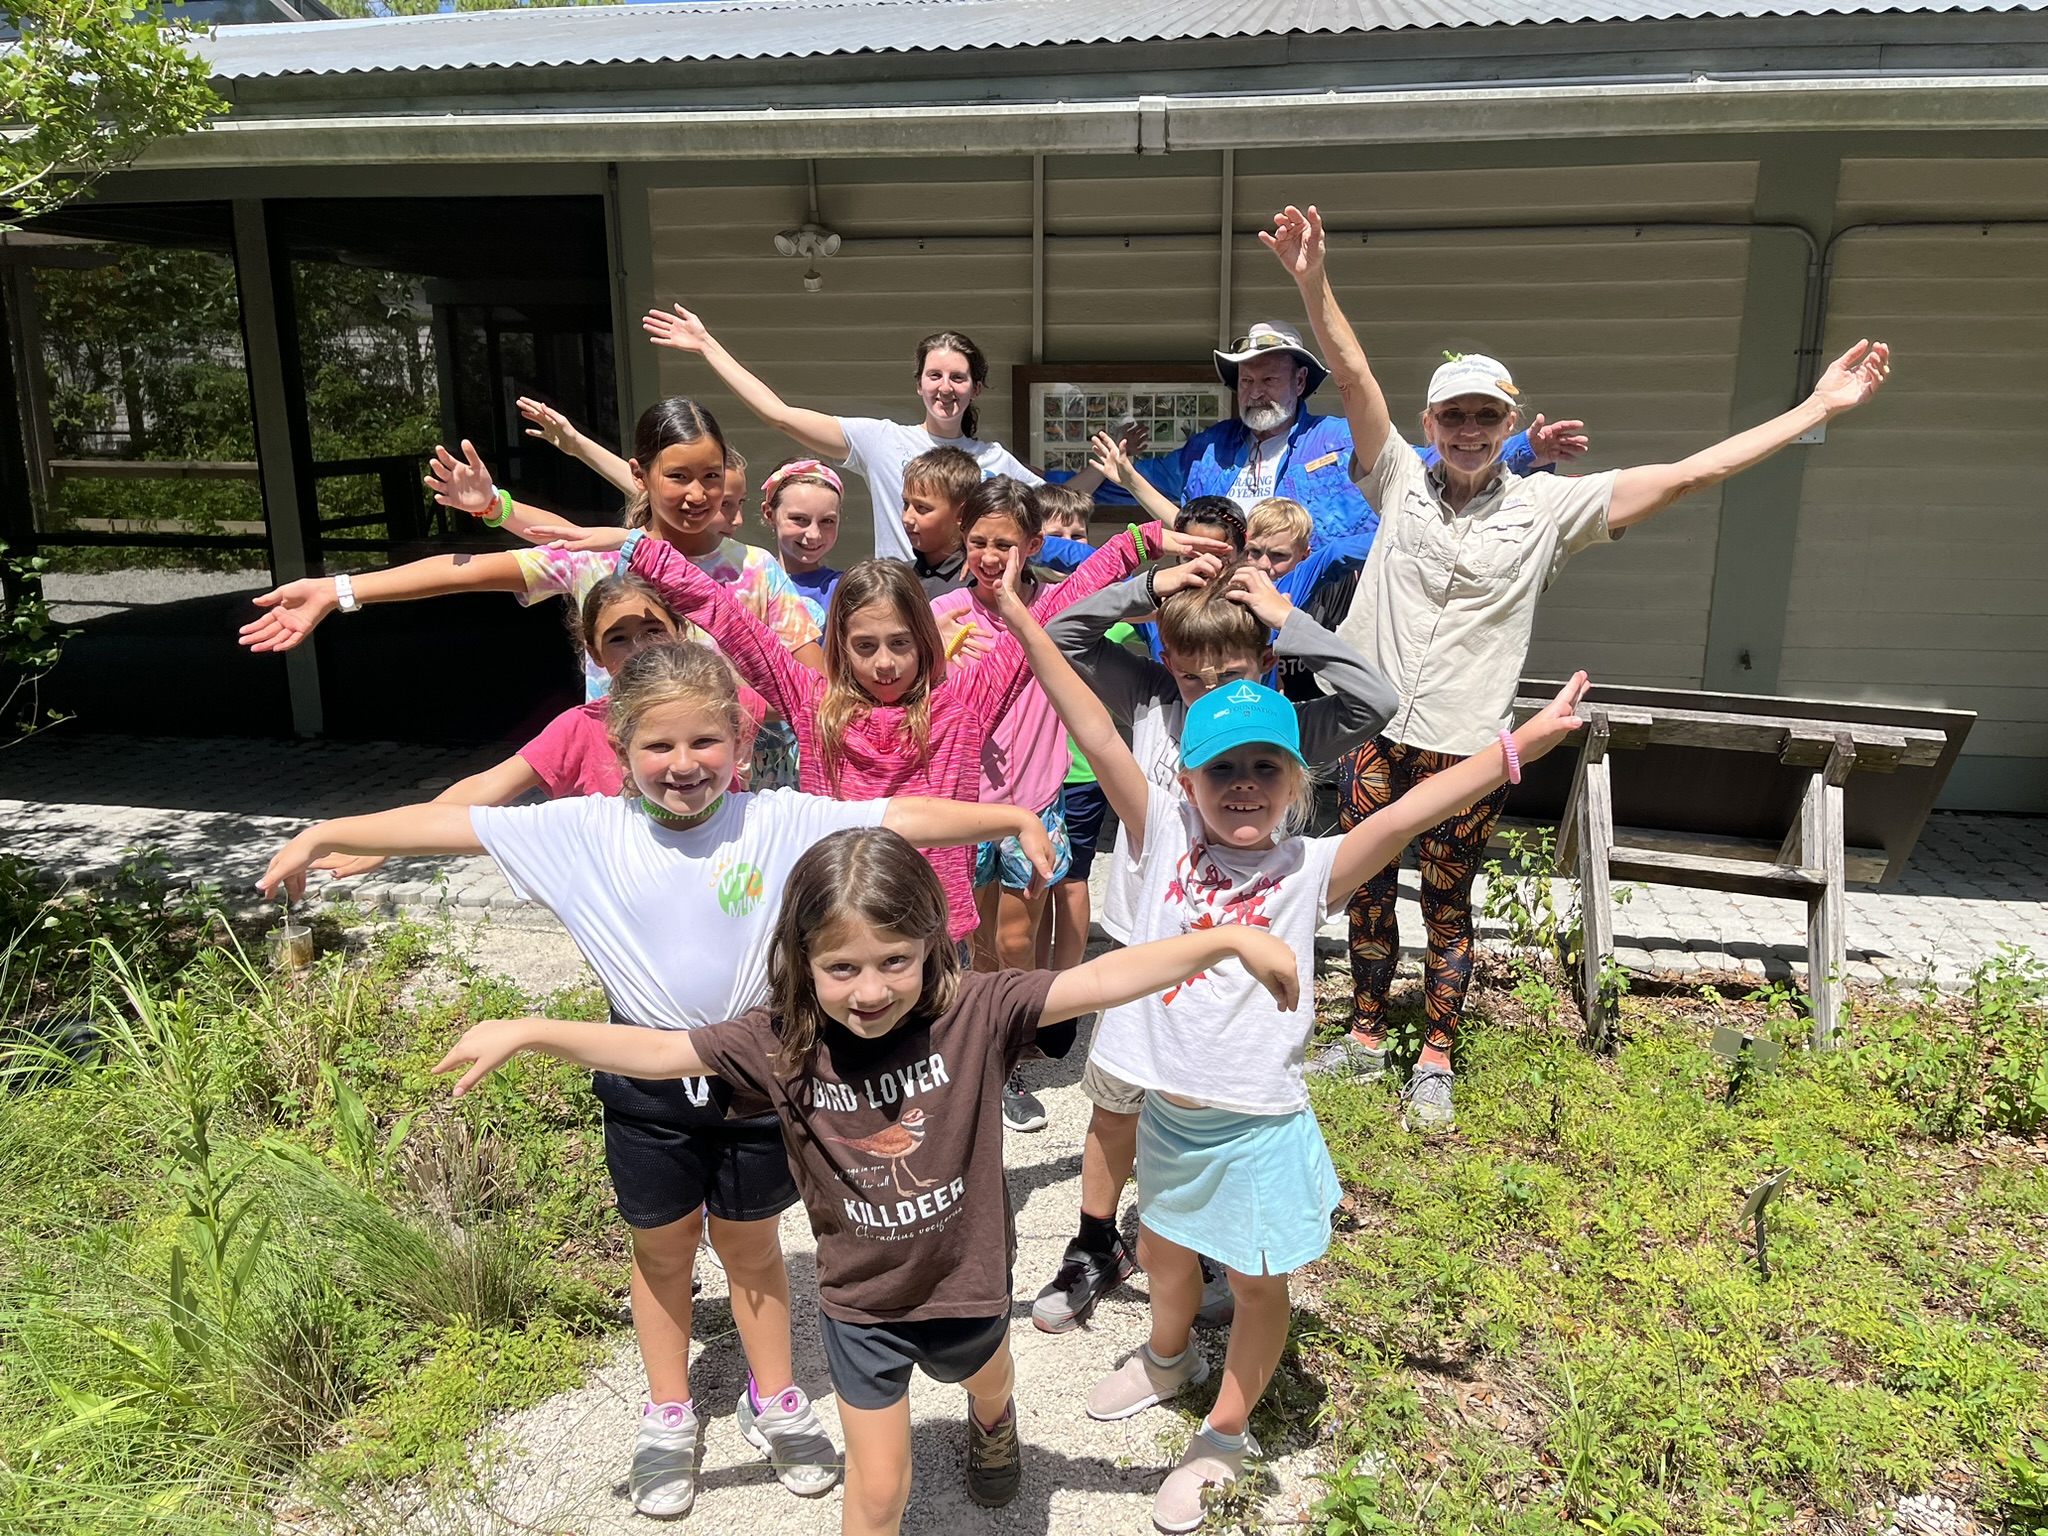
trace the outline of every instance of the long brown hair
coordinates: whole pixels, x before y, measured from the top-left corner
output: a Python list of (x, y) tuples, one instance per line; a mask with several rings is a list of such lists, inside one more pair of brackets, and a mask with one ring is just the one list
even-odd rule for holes
[(873, 559), (854, 563), (842, 577), (827, 611), (822, 645), (828, 686), (817, 706), (815, 724), (823, 771), (829, 777), (837, 773), (846, 731), (877, 706), (853, 675), (847, 631), (851, 617), (866, 606), (885, 605), (910, 629), (919, 662), (919, 675), (900, 702), (920, 764), (927, 759), (930, 748), (930, 697), (944, 670), (944, 652), (928, 601), (912, 568), (898, 561)]
[(931, 1019), (949, 1010), (957, 999), (960, 973), (956, 948), (949, 938), (946, 894), (929, 862), (899, 834), (883, 828), (841, 830), (813, 845), (793, 866), (788, 879), (770, 950), (770, 981), (780, 1043), (774, 1064), (776, 1077), (787, 1080), (800, 1073), (811, 1057), (828, 1021), (819, 1003), (809, 963), (809, 945), (850, 919), (926, 944), (922, 990), (912, 1018)]
[[(917, 363), (914, 378), (920, 379), (930, 353), (935, 350), (947, 350), (961, 355), (967, 364), (971, 380), (975, 385), (985, 386), (989, 376), (989, 364), (981, 349), (963, 333), (943, 331), (925, 337), (917, 346)], [(963, 412), (961, 420), (963, 434), (970, 438), (977, 437), (978, 407), (970, 403)]]
[[(662, 451), (670, 447), (692, 443), (707, 437), (716, 443), (726, 464), (731, 467), (735, 458), (715, 417), (705, 408), (685, 397), (667, 397), (650, 406), (639, 418), (634, 430), (632, 459), (641, 467), (643, 478), (653, 473), (654, 462)], [(629, 528), (649, 528), (652, 518), (649, 495), (643, 483), (627, 509), (626, 524)], [(744, 459), (735, 466), (744, 470)]]

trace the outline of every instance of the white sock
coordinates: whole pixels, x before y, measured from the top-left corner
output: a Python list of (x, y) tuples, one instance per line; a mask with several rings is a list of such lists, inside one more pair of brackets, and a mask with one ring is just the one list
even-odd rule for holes
[(1248, 1431), (1235, 1434), (1226, 1434), (1213, 1427), (1206, 1416), (1197, 1432), (1225, 1450), (1236, 1451), (1245, 1449), (1248, 1443)]
[(1170, 1357), (1162, 1357), (1153, 1350), (1148, 1341), (1144, 1346), (1145, 1355), (1153, 1365), (1163, 1369), (1173, 1369), (1183, 1362), (1192, 1343), (1181, 1351)]

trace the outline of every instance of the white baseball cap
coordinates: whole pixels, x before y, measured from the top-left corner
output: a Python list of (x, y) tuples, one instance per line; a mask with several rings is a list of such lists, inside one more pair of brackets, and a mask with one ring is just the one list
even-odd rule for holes
[(1463, 396), (1480, 395), (1496, 399), (1511, 407), (1517, 406), (1519, 393), (1506, 367), (1496, 359), (1480, 354), (1466, 354), (1446, 360), (1433, 374), (1426, 403), (1430, 406)]

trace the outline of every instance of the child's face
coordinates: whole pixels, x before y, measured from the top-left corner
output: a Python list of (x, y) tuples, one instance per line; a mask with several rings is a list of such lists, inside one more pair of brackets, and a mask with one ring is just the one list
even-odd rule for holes
[(677, 629), (668, 613), (646, 597), (634, 594), (605, 605), (598, 616), (593, 660), (616, 680), (628, 660), (647, 646), (674, 638)]
[(624, 757), (630, 775), (640, 794), (676, 816), (695, 816), (707, 810), (732, 780), (737, 752), (731, 726), (727, 721), (692, 704), (677, 702), (651, 708), (640, 717)]
[(807, 572), (818, 568), (836, 544), (840, 519), (840, 496), (827, 486), (805, 483), (786, 485), (777, 496), (772, 516), (777, 540), (785, 568)]
[(807, 960), (820, 1007), (827, 1016), (865, 1040), (885, 1036), (910, 1014), (922, 994), (927, 942), (849, 918), (823, 931), (808, 945)]
[(1249, 744), (1220, 754), (1195, 769), (1182, 769), (1181, 782), (1212, 840), (1232, 848), (1251, 850), (1271, 846), (1275, 833), (1295, 797), (1299, 767), (1283, 749), (1265, 744)]
[(905, 487), (903, 519), (908, 541), (913, 550), (932, 562), (943, 559), (961, 547), (962, 540), (959, 519), (960, 507), (928, 487)]
[(1162, 660), (1174, 678), (1184, 705), (1191, 705), (1208, 692), (1232, 682), (1258, 679), (1271, 669), (1273, 660), (1270, 650), (1254, 655), (1220, 656), (1191, 656), (1178, 652), (1171, 646), (1162, 644)]
[(1087, 537), (1087, 520), (1077, 511), (1059, 511), (1046, 520), (1044, 532), (1049, 536), (1085, 541)]
[(922, 668), (912, 628), (891, 604), (876, 601), (854, 611), (847, 618), (845, 634), (846, 663), (860, 689), (879, 704), (894, 705), (912, 689)]
[(727, 476), (723, 451), (708, 435), (690, 443), (672, 445), (662, 450), (648, 466), (630, 460), (635, 479), (647, 490), (654, 531), (669, 542), (695, 545), (717, 535)]
[(724, 491), (720, 501), (719, 532), (721, 537), (732, 537), (744, 521), (744, 506), (747, 489), (745, 470), (727, 466)]
[(1003, 580), (1010, 554), (1017, 550), (1027, 562), (1041, 550), (1043, 536), (1027, 536), (1014, 518), (1006, 514), (990, 513), (979, 518), (965, 536), (968, 573), (975, 582), (977, 597), (991, 601)]
[(1268, 576), (1276, 579), (1299, 565), (1308, 553), (1308, 545), (1292, 540), (1284, 534), (1249, 538), (1245, 548), (1245, 557), (1248, 562), (1263, 569)]

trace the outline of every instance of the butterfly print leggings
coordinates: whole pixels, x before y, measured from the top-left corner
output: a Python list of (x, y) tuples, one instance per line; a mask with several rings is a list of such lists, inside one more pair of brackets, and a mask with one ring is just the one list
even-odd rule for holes
[[(1429, 1045), (1449, 1051), (1470, 980), (1473, 958), (1472, 887), (1487, 843), (1507, 797), (1506, 784), (1487, 797), (1422, 834), (1416, 845), (1421, 874), (1421, 902), (1427, 933), (1425, 972), (1426, 1039)], [(1357, 1033), (1379, 1040), (1386, 1034), (1386, 1003), (1400, 951), (1396, 912), (1398, 859), (1360, 886), (1349, 903), (1350, 949)], [(1347, 831), (1433, 775), (1463, 760), (1458, 756), (1398, 744), (1379, 737), (1346, 756), (1340, 764), (1340, 827)]]

